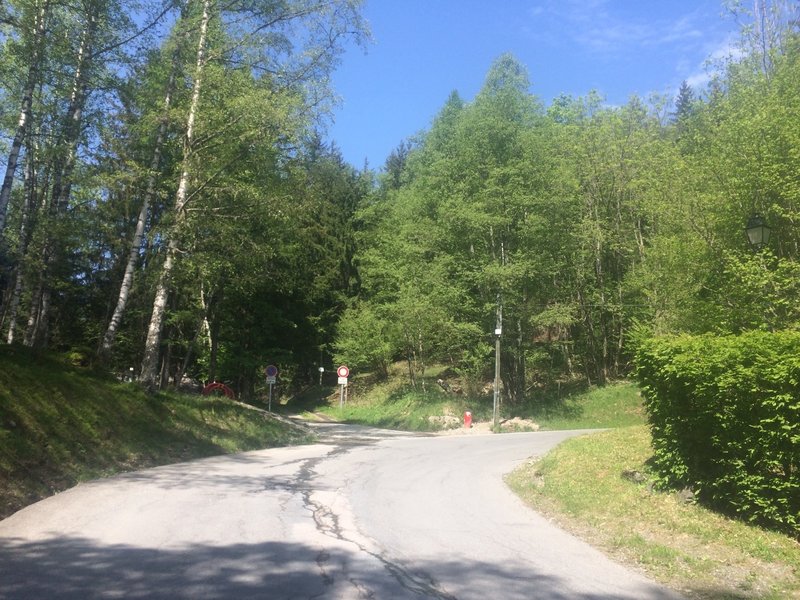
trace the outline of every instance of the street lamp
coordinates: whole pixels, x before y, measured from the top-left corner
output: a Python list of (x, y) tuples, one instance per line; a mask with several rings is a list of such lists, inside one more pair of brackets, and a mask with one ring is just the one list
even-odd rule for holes
[(759, 250), (768, 244), (771, 233), (771, 229), (766, 223), (763, 217), (756, 213), (749, 218), (745, 229), (749, 243), (754, 250)]

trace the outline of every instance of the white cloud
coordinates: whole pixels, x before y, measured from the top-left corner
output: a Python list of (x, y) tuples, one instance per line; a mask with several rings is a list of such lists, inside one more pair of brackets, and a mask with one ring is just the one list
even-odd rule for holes
[(698, 11), (694, 11), (672, 20), (651, 18), (646, 11), (636, 17), (623, 18), (615, 9), (615, 3), (605, 0), (548, 0), (528, 10), (529, 19), (540, 22), (545, 19), (561, 24), (557, 29), (577, 43), (596, 53), (615, 54), (629, 52), (646, 47), (658, 47), (690, 43), (699, 44), (704, 38), (705, 34), (702, 24), (702, 14)]
[(697, 72), (695, 74), (688, 76), (685, 80), (690, 87), (697, 93), (705, 88), (711, 80), (713, 76), (711, 72), (707, 71)]
[(684, 78), (689, 86), (690, 85), (695, 92), (702, 92), (715, 75), (720, 73), (725, 64), (732, 61), (734, 62), (740, 60), (744, 55), (743, 51), (737, 42), (738, 38), (735, 34), (730, 34), (725, 40), (715, 46), (706, 48), (706, 57), (701, 64), (697, 64)]
[(739, 61), (744, 55), (742, 48), (736, 43), (736, 39), (732, 36), (708, 54), (711, 61), (722, 61), (726, 60), (733, 61)]

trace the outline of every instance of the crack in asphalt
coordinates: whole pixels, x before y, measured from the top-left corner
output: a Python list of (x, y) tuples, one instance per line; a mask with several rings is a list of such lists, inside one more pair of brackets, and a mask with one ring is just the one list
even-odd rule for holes
[[(312, 497), (314, 493), (311, 483), (317, 473), (318, 466), (323, 462), (349, 452), (352, 448), (375, 444), (378, 440), (371, 438), (350, 438), (347, 443), (328, 440), (324, 443), (332, 443), (335, 447), (324, 456), (307, 459), (299, 470), (294, 491), (302, 496), (304, 509), (309, 511), (319, 532), (328, 537), (354, 545), (361, 552), (379, 561), (398, 583), (403, 588), (416, 595), (443, 600), (457, 600), (453, 596), (440, 589), (437, 583), (429, 574), (420, 572), (414, 573), (383, 555), (371, 550), (358, 541), (347, 537), (340, 524), (338, 515), (329, 507), (319, 502)], [(332, 586), (336, 579), (327, 566), (331, 555), (324, 549), (318, 553), (316, 560), (325, 587)], [(348, 577), (347, 581), (358, 591), (360, 598), (375, 598), (375, 593), (367, 588), (353, 577)]]

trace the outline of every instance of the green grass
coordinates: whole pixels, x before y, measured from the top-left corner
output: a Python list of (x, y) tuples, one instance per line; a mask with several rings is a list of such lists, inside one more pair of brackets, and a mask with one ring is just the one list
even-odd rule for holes
[(21, 348), (0, 346), (0, 519), (34, 501), (83, 481), (120, 472), (213, 455), (309, 441), (308, 435), (260, 411), (222, 398), (168, 394), (149, 395), (133, 384), (121, 384), (110, 378), (69, 367), (52, 356), (37, 354)]
[(524, 409), (520, 412), (538, 423), (542, 429), (555, 430), (605, 428), (612, 428), (643, 424), (647, 421), (638, 388), (635, 384), (628, 382), (619, 382), (601, 387), (593, 387), (561, 397), (545, 396), (531, 400)]
[(324, 405), (316, 407), (316, 411), (336, 420), (391, 429), (410, 431), (431, 431), (443, 428), (441, 419), (436, 417), (449, 416), (452, 420), (451, 426), (460, 426), (464, 411), (471, 410), (478, 417), (487, 419), (491, 417), (491, 405), (469, 400), (457, 395), (445, 393), (435, 382), (438, 373), (435, 368), (429, 372), (424, 392), (421, 385), (415, 390), (407, 385), (405, 375), (400, 367), (396, 367), (389, 380), (376, 382), (368, 376), (360, 376), (352, 379), (345, 408), (340, 408), (339, 388), (331, 389)]
[[(313, 410), (338, 420), (379, 427), (411, 431), (430, 431), (444, 428), (461, 426), (464, 411), (471, 411), (475, 423), (488, 423), (492, 418), (492, 397), (473, 398), (443, 391), (435, 382), (440, 369), (432, 369), (429, 373), (424, 393), (420, 384), (415, 391), (407, 382), (407, 377), (401, 367), (396, 365), (388, 381), (376, 382), (365, 376), (359, 376), (351, 380), (350, 396), (344, 409), (339, 408), (338, 388), (329, 388), (321, 393), (318, 387), (308, 391), (308, 397), (299, 401), (299, 405), (314, 405)], [(609, 386), (578, 390), (564, 395), (541, 393), (524, 404), (514, 406), (503, 404), (500, 409), (501, 422), (516, 417), (536, 423), (541, 430), (586, 429), (620, 427), (645, 423), (645, 416), (638, 388), (630, 382), (621, 382)], [(520, 426), (510, 422), (503, 426), (505, 430), (514, 431), (526, 428), (526, 422)], [(320, 405), (320, 395), (327, 400)], [(447, 421), (436, 417), (449, 417)]]
[[(734, 521), (692, 503), (687, 503), (677, 494), (654, 492), (648, 482), (645, 464), (652, 454), (647, 426), (633, 426), (585, 436), (568, 441), (540, 460), (528, 462), (508, 477), (508, 483), (526, 502), (621, 561), (636, 565), (653, 577), (696, 598), (800, 598), (800, 544), (789, 537)], [(645, 480), (637, 483), (623, 476), (624, 472), (641, 474)]]

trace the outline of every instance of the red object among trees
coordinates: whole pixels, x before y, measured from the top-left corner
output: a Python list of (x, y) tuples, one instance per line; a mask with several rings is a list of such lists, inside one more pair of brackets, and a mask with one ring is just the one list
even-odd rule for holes
[(234, 399), (234, 393), (232, 389), (228, 386), (222, 383), (218, 382), (212, 382), (207, 385), (203, 388), (202, 395), (208, 395), (215, 391), (220, 390), (227, 398)]

